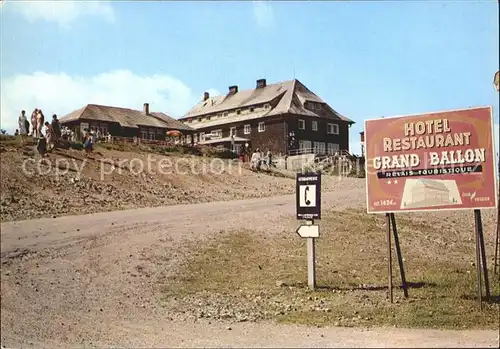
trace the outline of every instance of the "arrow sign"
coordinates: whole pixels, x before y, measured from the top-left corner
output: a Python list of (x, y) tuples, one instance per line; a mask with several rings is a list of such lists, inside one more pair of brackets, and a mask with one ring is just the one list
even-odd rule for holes
[(319, 238), (319, 226), (317, 225), (301, 225), (296, 231), (300, 237), (305, 238)]

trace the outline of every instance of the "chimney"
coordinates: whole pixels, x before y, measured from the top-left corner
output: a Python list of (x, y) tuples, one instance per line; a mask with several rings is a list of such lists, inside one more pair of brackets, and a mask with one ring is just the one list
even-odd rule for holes
[(143, 110), (144, 114), (149, 115), (149, 103), (144, 103), (143, 108)]
[(204, 101), (208, 100), (210, 96), (209, 93), (210, 92), (204, 92), (204, 94), (203, 101)]
[(229, 89), (229, 94), (234, 94), (238, 92), (238, 86), (236, 85), (232, 85), (234, 86), (230, 86)]
[(266, 87), (266, 79), (258, 79), (256, 82), (256, 88), (261, 88)]

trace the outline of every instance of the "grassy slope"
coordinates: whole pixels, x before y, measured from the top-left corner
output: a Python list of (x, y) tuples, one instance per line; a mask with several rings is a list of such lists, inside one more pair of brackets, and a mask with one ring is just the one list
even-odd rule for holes
[[(322, 235), (316, 244), (318, 291), (312, 293), (306, 289), (307, 273), (305, 241), (288, 230), (270, 238), (258, 232), (250, 231), (224, 232), (202, 247), (192, 245), (185, 264), (177, 275), (161, 283), (165, 293), (165, 306), (191, 312), (200, 317), (231, 318), (241, 320), (275, 319), (280, 321), (320, 325), (355, 326), (375, 326), (386, 325), (404, 327), (470, 329), (475, 328), (498, 329), (498, 297), (500, 290), (490, 271), (493, 299), (485, 304), (483, 312), (478, 311), (475, 268), (471, 263), (474, 259), (474, 241), (468, 238), (469, 232), (458, 232), (452, 222), (431, 223), (413, 220), (408, 216), (397, 217), (397, 221), (407, 277), (412, 286), (409, 299), (404, 299), (402, 290), (397, 287), (400, 283), (397, 261), (393, 253), (396, 303), (390, 304), (387, 299), (387, 254), (383, 216), (368, 215), (360, 210), (329, 211), (321, 222)], [(298, 224), (290, 218), (290, 227)]]

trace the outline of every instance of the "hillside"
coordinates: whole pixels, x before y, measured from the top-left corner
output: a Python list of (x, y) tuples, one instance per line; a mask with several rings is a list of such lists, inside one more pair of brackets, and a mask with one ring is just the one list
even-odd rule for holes
[[(199, 155), (181, 154), (187, 150), (181, 148), (171, 149), (169, 153), (162, 149), (157, 148), (104, 144), (98, 146), (90, 157), (86, 158), (82, 150), (70, 149), (57, 149), (41, 162), (32, 145), (21, 146), (18, 140), (10, 138), (2, 138), (0, 143), (1, 161), (1, 221), (19, 220), (75, 214), (79, 214), (135, 208), (261, 197), (266, 197), (292, 193), (295, 185), (293, 176), (276, 173), (273, 175), (251, 172), (247, 166), (232, 160), (221, 160), (206, 152)], [(324, 185), (326, 189), (336, 187), (337, 178), (326, 178)], [(113, 170), (111, 163), (116, 166)]]

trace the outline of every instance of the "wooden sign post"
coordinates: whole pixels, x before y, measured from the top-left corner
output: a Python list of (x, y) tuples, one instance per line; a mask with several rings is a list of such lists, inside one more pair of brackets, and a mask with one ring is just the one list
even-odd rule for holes
[(386, 228), (388, 248), (388, 259), (389, 281), (388, 285), (389, 293), (389, 297), (391, 304), (393, 301), (393, 292), (392, 285), (393, 287), (392, 278), (392, 265), (391, 230), (394, 237), (395, 248), (400, 272), (401, 280), (401, 286), (403, 289), (405, 299), (409, 297), (408, 290), (408, 286), (406, 280), (402, 254), (400, 246), (398, 233), (396, 223), (395, 215), (392, 213), (386, 213)]

